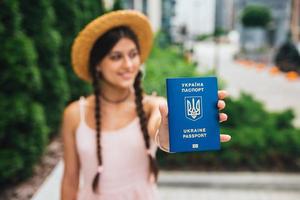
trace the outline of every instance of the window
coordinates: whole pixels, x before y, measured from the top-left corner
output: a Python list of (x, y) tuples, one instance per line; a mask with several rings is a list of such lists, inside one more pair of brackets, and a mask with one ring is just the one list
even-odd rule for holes
[(146, 15), (148, 15), (148, 1), (147, 0), (143, 0), (142, 5), (142, 12)]
[(134, 7), (134, 2), (133, 1), (135, 0), (123, 0), (123, 4), (125, 9), (133, 9)]

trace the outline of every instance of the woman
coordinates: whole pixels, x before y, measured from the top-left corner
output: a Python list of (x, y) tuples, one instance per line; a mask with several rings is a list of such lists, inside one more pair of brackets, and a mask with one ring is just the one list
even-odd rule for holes
[[(79, 77), (93, 84), (94, 94), (72, 103), (66, 107), (63, 118), (62, 131), (64, 146), (64, 173), (62, 182), (61, 195), (63, 200), (133, 199), (148, 200), (157, 199), (156, 183), (158, 171), (155, 159), (156, 146), (168, 151), (167, 107), (165, 98), (146, 95), (141, 88), (141, 65), (147, 57), (151, 49), (153, 38), (150, 23), (144, 15), (136, 11), (123, 10), (106, 14), (94, 20), (83, 29), (75, 40), (72, 49), (72, 62), (74, 70)], [(79, 189), (80, 171), (83, 179), (83, 187)], [(230, 136), (222, 134), (221, 141), (228, 141)], [(225, 107), (224, 101), (220, 100), (218, 105), (221, 110)], [(226, 92), (219, 92), (219, 98), (222, 99), (226, 96)], [(228, 117), (224, 114), (220, 114), (220, 120), (225, 121)]]

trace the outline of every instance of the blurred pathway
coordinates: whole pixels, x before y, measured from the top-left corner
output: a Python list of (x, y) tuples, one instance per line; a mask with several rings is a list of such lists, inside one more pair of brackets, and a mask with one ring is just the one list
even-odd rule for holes
[(161, 175), (159, 185), (161, 199), (166, 200), (183, 200), (187, 199), (192, 200), (217, 200), (215, 199), (230, 200), (236, 199), (243, 200), (299, 200), (300, 196), (300, 187), (299, 183), (300, 179), (300, 174), (288, 174), (266, 173), (236, 172), (238, 173), (216, 172), (163, 172)]
[[(187, 172), (177, 171), (173, 172), (161, 171), (160, 173), (158, 187), (161, 200), (187, 200), (185, 199), (194, 200), (204, 199), (207, 200), (214, 200), (218, 199), (227, 200), (237, 199), (244, 200), (300, 200), (300, 174), (267, 173), (260, 173), (240, 172), (236, 173), (218, 172)], [(32, 199), (33, 200), (60, 200), (60, 181), (62, 176), (63, 162), (61, 161), (57, 166)]]
[[(287, 80), (283, 74), (273, 75), (269, 73), (269, 68), (260, 69), (252, 67), (245, 67), (233, 61), (233, 54), (238, 50), (235, 46), (228, 44), (221, 44), (218, 52), (219, 58), (219, 63), (218, 74), (226, 83), (226, 88), (231, 96), (237, 97), (242, 90), (248, 93), (253, 94), (256, 99), (264, 102), (267, 109), (272, 110), (282, 110), (287, 108), (291, 108), (295, 111), (296, 117), (294, 122), (296, 126), (300, 127), (300, 79), (293, 81)], [(213, 43), (205, 42), (207, 43), (196, 43), (195, 48), (195, 56), (200, 66), (199, 71), (204, 71), (207, 69), (212, 69), (214, 62), (215, 49)]]

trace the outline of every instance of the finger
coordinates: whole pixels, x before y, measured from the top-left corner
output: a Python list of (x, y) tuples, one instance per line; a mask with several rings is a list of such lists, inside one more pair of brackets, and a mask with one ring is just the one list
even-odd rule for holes
[(218, 106), (217, 104), (219, 110), (220, 110), (224, 109), (226, 105), (224, 101), (223, 100), (219, 100), (218, 102)]
[(162, 117), (166, 118), (168, 114), (168, 107), (166, 103), (161, 103), (159, 106), (159, 110), (162, 116)]
[(228, 96), (228, 92), (224, 90), (219, 90), (218, 93), (218, 98), (220, 99), (224, 99)]
[(219, 121), (222, 122), (226, 121), (228, 118), (227, 114), (223, 113), (220, 113), (219, 116)]
[(230, 135), (222, 134), (220, 136), (220, 141), (223, 142), (227, 142), (231, 140), (231, 136)]
[(168, 107), (166, 103), (163, 103), (159, 105), (159, 110), (161, 114), (162, 120), (162, 124), (167, 125), (168, 123)]

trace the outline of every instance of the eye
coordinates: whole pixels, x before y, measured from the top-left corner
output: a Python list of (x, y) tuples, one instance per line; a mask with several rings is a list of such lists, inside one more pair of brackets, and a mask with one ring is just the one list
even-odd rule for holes
[(110, 59), (114, 61), (118, 61), (118, 60), (122, 59), (122, 54), (120, 53), (111, 53), (109, 56)]
[(139, 54), (137, 50), (134, 50), (129, 53), (129, 57), (132, 59), (136, 57), (137, 55), (138, 57), (138, 53)]

